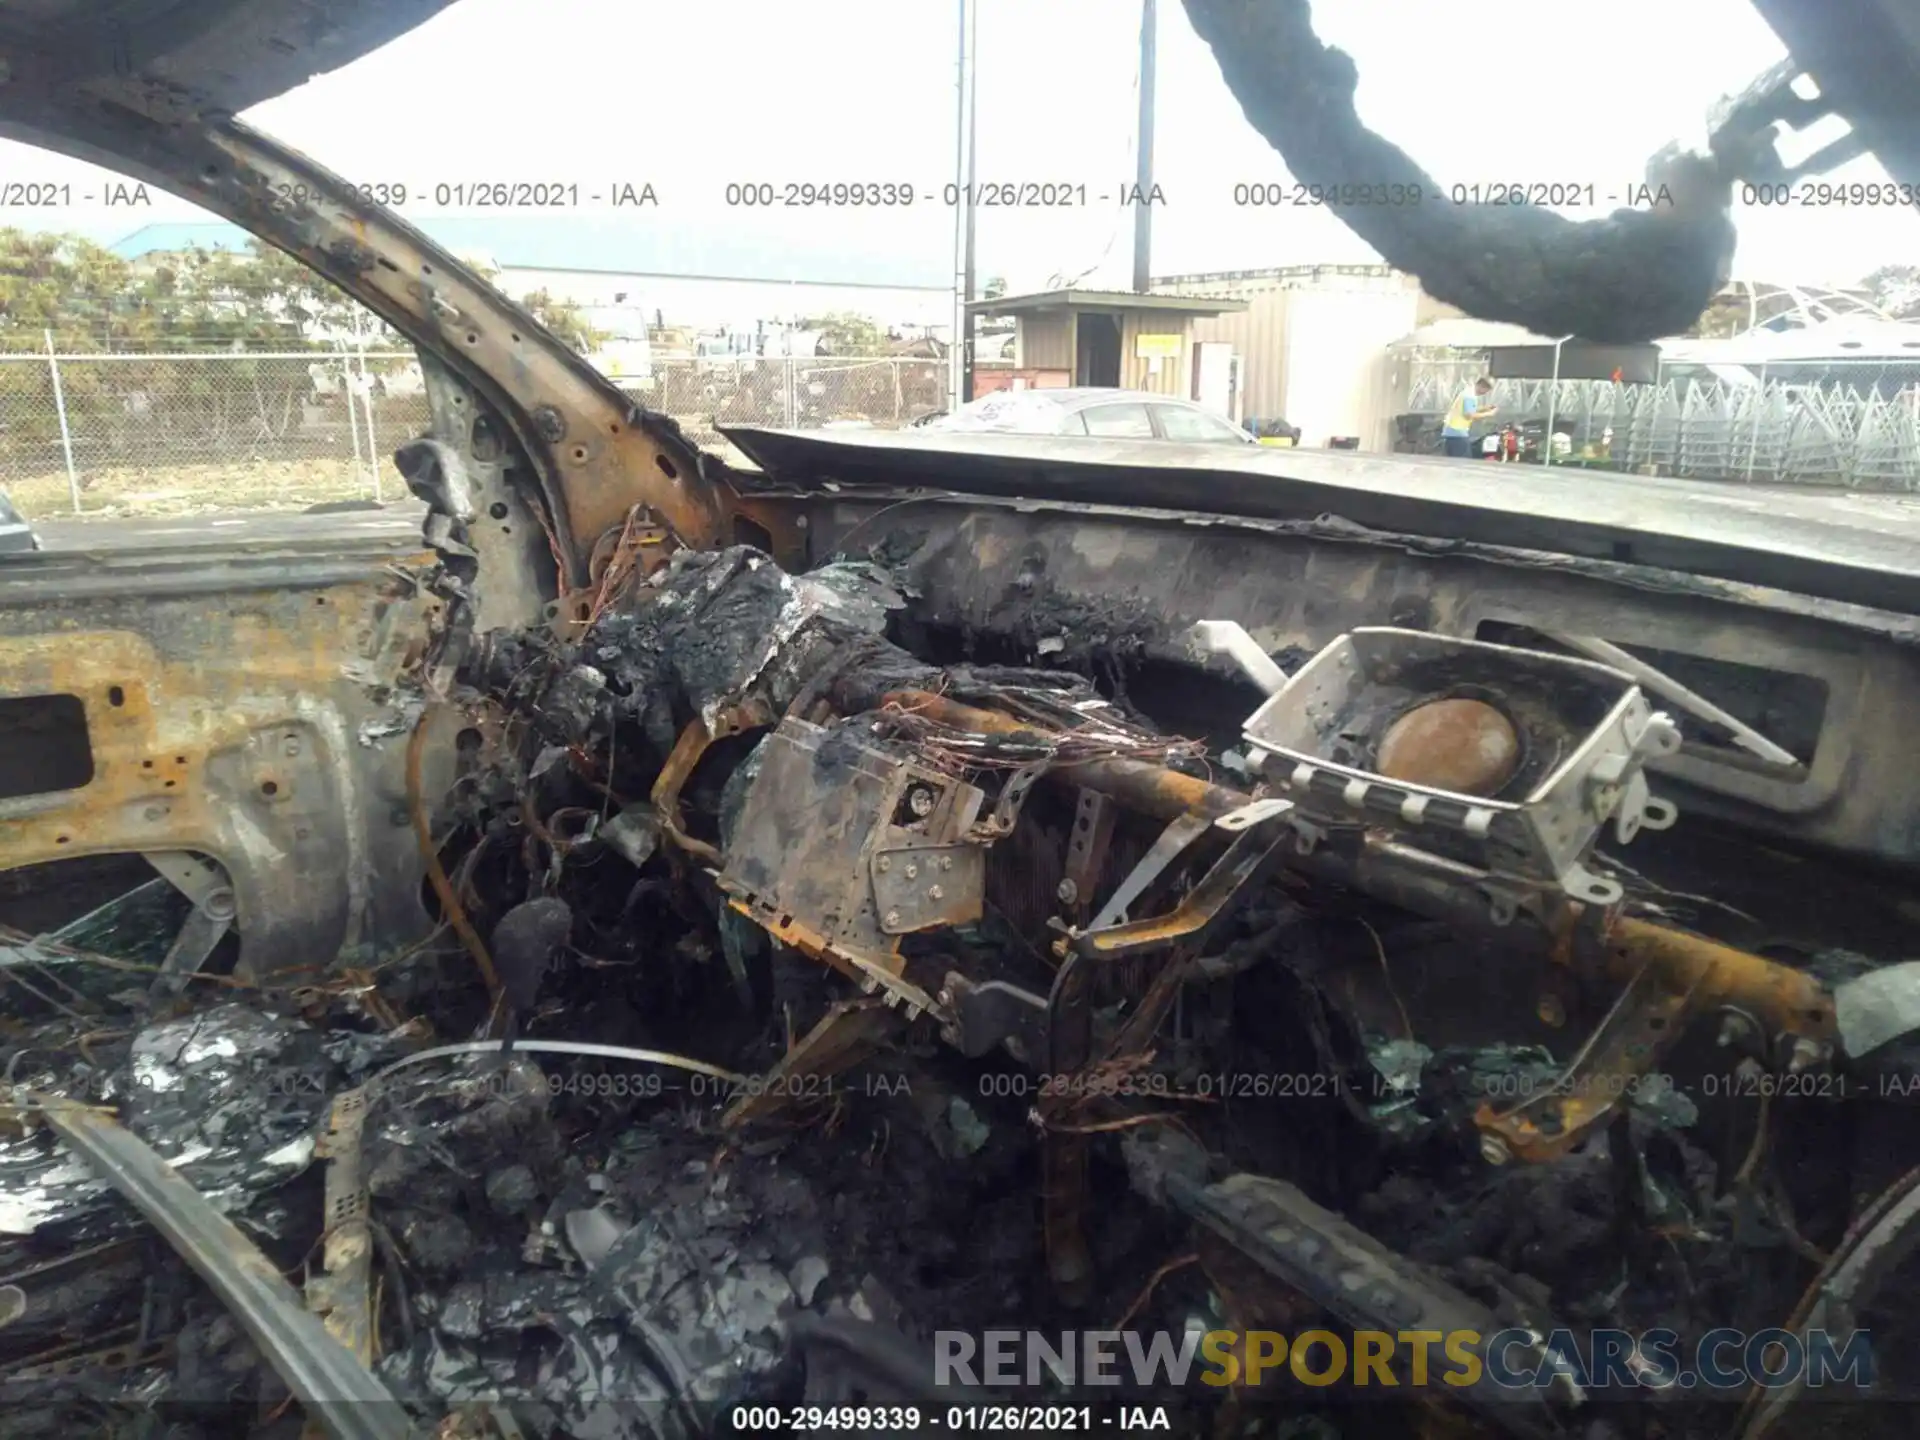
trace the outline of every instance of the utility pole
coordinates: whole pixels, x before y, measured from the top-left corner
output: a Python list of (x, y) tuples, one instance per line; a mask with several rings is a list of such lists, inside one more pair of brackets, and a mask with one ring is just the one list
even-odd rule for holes
[(1134, 240), (1133, 291), (1145, 295), (1150, 287), (1152, 206), (1145, 201), (1153, 187), (1153, 139), (1157, 13), (1156, 0), (1143, 0), (1139, 63), (1139, 108), (1137, 138), (1137, 189)]
[(954, 241), (953, 316), (949, 348), (949, 410), (965, 402), (966, 366), (970, 317), (966, 307), (971, 295), (970, 238), (973, 224), (971, 178), (973, 35), (974, 0), (958, 0), (958, 45), (955, 168), (956, 207)]
[[(967, 92), (965, 102), (967, 121), (965, 189), (966, 195), (963, 261), (963, 295), (967, 303), (977, 299), (976, 266), (976, 211), (971, 201), (977, 175), (977, 79), (978, 57), (977, 36), (978, 0), (966, 0), (969, 14), (967, 36), (965, 43)], [(975, 373), (975, 325), (972, 311), (966, 310), (964, 316), (961, 395), (964, 404), (974, 400)]]

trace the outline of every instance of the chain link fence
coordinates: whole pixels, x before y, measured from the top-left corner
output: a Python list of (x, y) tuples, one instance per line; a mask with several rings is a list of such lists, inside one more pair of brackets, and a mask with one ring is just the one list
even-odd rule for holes
[(688, 436), (706, 448), (728, 450), (719, 426), (732, 425), (804, 429), (838, 427), (894, 429), (946, 407), (948, 376), (946, 363), (934, 359), (788, 358), (728, 357), (708, 359), (671, 359), (654, 361), (650, 381), (621, 380), (644, 404), (677, 418)]
[(222, 509), (285, 508), (346, 499), (392, 499), (405, 491), (389, 456), (399, 442), (424, 428), (429, 417), (419, 370), (411, 352), (272, 352), (268, 353), (52, 354), (0, 356), (0, 481), (28, 519), (67, 514), (170, 514)]
[[(20, 354), (0, 356), (0, 483), (28, 519), (69, 515), (157, 515), (258, 508), (294, 508), (347, 500), (394, 500), (406, 492), (390, 458), (395, 448), (431, 423), (419, 366), (411, 352), (340, 352), (109, 354)], [(617, 379), (641, 404), (674, 416), (696, 443), (728, 452), (717, 427), (730, 424), (796, 428), (844, 427), (897, 428), (945, 406), (945, 363), (920, 359), (748, 359), (656, 359), (642, 375)]]
[[(1555, 454), (1608, 468), (1732, 482), (1842, 486), (1867, 492), (1920, 493), (1920, 363), (1874, 360), (1746, 368), (1741, 376), (1718, 377), (1681, 370), (1653, 385), (1631, 385), (1597, 381), (1497, 380), (1492, 397), (1504, 421), (1543, 431), (1547, 424), (1566, 440)], [(1438, 450), (1439, 420), (1460, 392), (1486, 371), (1484, 358), (1451, 354), (1415, 356), (1407, 414), (1401, 417), (1399, 449)]]

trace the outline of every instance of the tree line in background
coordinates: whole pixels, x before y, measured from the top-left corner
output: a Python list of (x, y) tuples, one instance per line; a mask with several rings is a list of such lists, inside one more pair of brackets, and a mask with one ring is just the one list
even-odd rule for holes
[[(198, 248), (131, 261), (81, 236), (0, 228), (0, 355), (34, 357), (0, 363), (0, 461), (15, 476), (57, 468), (69, 442), (84, 477), (98, 466), (159, 463), (182, 455), (343, 453), (350, 433), (341, 349), (398, 352), (406, 358), (368, 361), (365, 368), (380, 383), (409, 367), (414, 348), (335, 286), (295, 259), (256, 240), (240, 252)], [(586, 354), (601, 340), (577, 307), (538, 292), (524, 301), (568, 345)], [(61, 358), (58, 402), (46, 356), (48, 339)], [(75, 362), (63, 357), (92, 353), (139, 358)], [(180, 360), (182, 352), (233, 354), (217, 361)], [(270, 353), (313, 356), (313, 360), (259, 358)], [(63, 406), (70, 440), (61, 436)]]
[[(44, 353), (48, 332), (60, 353), (260, 350), (333, 352), (344, 338), (366, 349), (411, 349), (404, 340), (300, 261), (255, 239), (242, 251), (195, 249), (131, 261), (79, 235), (0, 228), (0, 354)], [(821, 332), (824, 352), (837, 356), (875, 356), (889, 353), (889, 336), (875, 321), (861, 315), (839, 313), (800, 320), (795, 328)], [(579, 354), (592, 354), (611, 337), (593, 326), (582, 307), (543, 289), (518, 297), (537, 319)], [(1882, 266), (1858, 286), (1897, 319), (1920, 319), (1920, 264)], [(1734, 335), (1752, 319), (1745, 297), (1718, 298), (1693, 329), (1703, 336)], [(983, 287), (988, 299), (1006, 288), (997, 276)], [(484, 277), (498, 283), (496, 269)]]
[[(336, 287), (285, 253), (252, 239), (244, 251), (193, 249), (131, 261), (80, 235), (0, 228), (0, 354), (44, 353), (48, 331), (59, 353), (207, 351), (336, 351), (342, 338), (369, 350), (410, 349), (408, 344)], [(579, 304), (540, 289), (515, 298), (576, 353), (592, 355), (611, 338)], [(876, 357), (890, 352), (889, 334), (870, 318), (848, 312), (801, 319), (794, 328), (820, 332), (827, 354)], [(481, 275), (498, 286), (499, 269), (482, 266)]]
[[(82, 236), (0, 228), (0, 471), (18, 476), (58, 471), (70, 444), (82, 477), (103, 467), (165, 463), (169, 456), (323, 457), (346, 453), (359, 443), (344, 396), (361, 364), (388, 401), (417, 394), (417, 381), (402, 382), (414, 354), (411, 345), (326, 279), (293, 258), (256, 240), (240, 251), (195, 248), (130, 260)], [(888, 332), (866, 316), (836, 312), (801, 321), (830, 356), (879, 357), (893, 350)], [(517, 297), (560, 340), (584, 356), (596, 356), (614, 336), (595, 327), (583, 306), (541, 290)], [(839, 381), (834, 402), (893, 414), (914, 398), (896, 394), (903, 379), (891, 373)], [(773, 379), (744, 371), (714, 399), (688, 403), (716, 411), (752, 378), (773, 387)], [(342, 351), (391, 353), (396, 357), (350, 363)], [(58, 360), (59, 397), (47, 353), (49, 337)], [(782, 386), (763, 404), (793, 404)], [(504, 290), (498, 268), (482, 268), (482, 276)]]
[[(409, 345), (336, 287), (287, 254), (253, 239), (246, 251), (195, 249), (131, 261), (79, 235), (0, 228), (0, 353), (44, 353), (48, 331), (57, 350), (66, 353), (214, 350), (335, 351), (344, 338), (370, 349), (410, 349)], [(576, 351), (588, 353), (606, 338), (594, 330), (578, 306), (541, 291), (520, 298), (539, 320)]]

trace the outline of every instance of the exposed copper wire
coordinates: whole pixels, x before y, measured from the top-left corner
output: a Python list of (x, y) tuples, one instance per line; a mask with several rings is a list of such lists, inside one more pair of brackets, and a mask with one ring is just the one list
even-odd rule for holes
[(75, 1042), (76, 1047), (90, 1064), (99, 1067), (101, 1062), (91, 1049), (92, 1042), (123, 1038), (135, 1033), (129, 1029), (119, 1030), (94, 1030), (78, 1036)]
[(1169, 1111), (1123, 1117), (1115, 1120), (1085, 1124), (1063, 1124), (1042, 1120), (1042, 1127), (1049, 1132), (1057, 1134), (1082, 1135), (1113, 1132), (1145, 1125), (1174, 1122), (1178, 1118)]
[(431, 834), (423, 797), (422, 766), (428, 722), (433, 710), (430, 706), (424, 709), (409, 739), (405, 760), (405, 775), (408, 806), (419, 849), (431, 884), (449, 922), (477, 965), (497, 1011), (502, 997), (502, 989), (494, 963), (485, 945), (471, 923), (442, 864)]
[(623, 583), (634, 567), (632, 555), (628, 548), (642, 506), (635, 506), (628, 512), (619, 538), (602, 573), (588, 620), (590, 625), (598, 620), (615, 597), (617, 583)]
[(1409, 1012), (1394, 984), (1386, 951), (1378, 931), (1363, 917), (1355, 917), (1372, 940), (1376, 953), (1384, 985), (1398, 1012), (1406, 1039), (1413, 1041), (1416, 1033)]
[(1190, 1252), (1168, 1261), (1156, 1270), (1119, 1320), (1110, 1329), (1115, 1332), (1124, 1331), (1129, 1323), (1145, 1305), (1159, 1285), (1168, 1275), (1199, 1260), (1198, 1252)]
[(528, 499), (528, 508), (540, 526), (548, 542), (550, 553), (556, 565), (556, 570), (563, 588), (568, 571), (568, 564), (554, 527), (543, 504), (536, 500)]
[(1206, 742), (1129, 730), (1116, 722), (1093, 722), (1066, 730), (1031, 722), (1035, 727), (1021, 736), (1024, 743), (1016, 747), (1009, 735), (984, 735), (935, 720), (918, 710), (891, 700), (881, 711), (898, 733), (911, 740), (924, 763), (950, 773), (972, 770), (1018, 769), (1036, 762), (1065, 766), (1103, 759), (1130, 758), (1164, 764), (1176, 759), (1205, 759)]

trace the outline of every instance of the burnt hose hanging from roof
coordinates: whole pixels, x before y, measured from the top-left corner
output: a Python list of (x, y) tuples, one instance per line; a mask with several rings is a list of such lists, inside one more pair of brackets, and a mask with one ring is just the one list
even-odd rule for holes
[(1209, 46), (1249, 122), (1278, 151), (1295, 179), (1307, 187), (1418, 186), (1424, 203), (1336, 205), (1333, 212), (1392, 266), (1418, 277), (1427, 293), (1476, 317), (1520, 325), (1540, 334), (1619, 344), (1643, 342), (1683, 332), (1695, 322), (1728, 276), (1736, 236), (1730, 213), (1732, 183), (1749, 157), (1716, 138), (1714, 157), (1663, 152), (1646, 174), (1656, 194), (1664, 183), (1672, 200), (1582, 223), (1527, 205), (1460, 205), (1402, 149), (1366, 128), (1353, 104), (1358, 72), (1347, 53), (1324, 45), (1312, 31), (1308, 0), (1183, 0), (1192, 25)]

